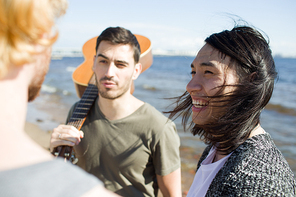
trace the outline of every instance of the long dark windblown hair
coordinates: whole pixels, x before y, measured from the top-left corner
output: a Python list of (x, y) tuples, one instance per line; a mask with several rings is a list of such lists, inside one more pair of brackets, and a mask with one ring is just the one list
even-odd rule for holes
[[(234, 86), (238, 87), (231, 93), (216, 95), (210, 98), (219, 98), (220, 103), (219, 107), (224, 107), (224, 112), (222, 116), (215, 119), (215, 121), (204, 125), (197, 125), (191, 122), (189, 127), (193, 135), (199, 135), (205, 143), (214, 145), (224, 154), (228, 154), (234, 150), (246, 140), (254, 128), (259, 124), (260, 114), (271, 98), (277, 73), (271, 51), (268, 43), (259, 31), (253, 28), (246, 26), (239, 26), (234, 28), (230, 31), (226, 30), (219, 33), (213, 34), (204, 41), (219, 51), (222, 57), (228, 55), (231, 59), (229, 66), (235, 69), (239, 79), (239, 83)], [(191, 114), (192, 101), (190, 93), (186, 92), (177, 99), (175, 109), (166, 113), (170, 113), (170, 118), (175, 118), (182, 115), (182, 123), (185, 130)], [(222, 85), (221, 90), (227, 86)]]

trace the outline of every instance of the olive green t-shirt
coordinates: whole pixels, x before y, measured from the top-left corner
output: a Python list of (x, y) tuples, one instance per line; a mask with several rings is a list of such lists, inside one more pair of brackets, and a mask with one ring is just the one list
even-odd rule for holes
[(81, 141), (79, 145), (75, 146), (76, 157), (79, 159), (77, 165), (99, 178), (104, 184), (106, 188), (123, 196), (157, 196), (158, 188), (156, 181), (156, 174), (163, 176), (168, 174), (180, 168), (180, 161), (179, 152), (180, 140), (174, 123), (149, 104), (145, 103), (132, 114), (122, 119), (116, 120), (107, 120), (100, 110), (96, 100), (89, 113), (81, 129), (84, 133), (84, 137)]

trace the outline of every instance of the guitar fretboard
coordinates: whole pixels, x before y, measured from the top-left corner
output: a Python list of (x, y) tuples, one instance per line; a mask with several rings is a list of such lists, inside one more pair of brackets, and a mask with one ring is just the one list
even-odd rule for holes
[(80, 100), (75, 108), (69, 121), (67, 124), (75, 127), (79, 130), (82, 126), (87, 115), (90, 109), (98, 95), (98, 90), (96, 86), (92, 84), (88, 84), (88, 85), (85, 91)]
[[(84, 122), (91, 107), (96, 99), (98, 95), (98, 90), (96, 86), (95, 84), (94, 86), (94, 76), (93, 76), (90, 81), (90, 82), (86, 88), (80, 100), (76, 106), (67, 124), (67, 125), (71, 125), (75, 127), (79, 130), (80, 130)], [(77, 163), (78, 159), (76, 158), (75, 157), (73, 147), (67, 146), (59, 146), (54, 149), (53, 154), (57, 156), (65, 158), (68, 160), (70, 160), (73, 164)]]

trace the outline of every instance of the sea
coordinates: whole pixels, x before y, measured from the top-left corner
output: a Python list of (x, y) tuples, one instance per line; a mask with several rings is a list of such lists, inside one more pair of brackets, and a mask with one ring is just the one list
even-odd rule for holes
[[(285, 157), (294, 173), (296, 175), (296, 58), (292, 58), (274, 57), (279, 77), (276, 82), (274, 92), (269, 104), (262, 113), (261, 118), (261, 125), (270, 134)], [(59, 57), (61, 58), (51, 60), (49, 72), (46, 77), (39, 96), (36, 100), (28, 104), (27, 121), (38, 125), (45, 132), (49, 132), (60, 124), (64, 123), (68, 112), (73, 103), (79, 100), (77, 96), (72, 77), (73, 71), (84, 61), (84, 57)], [(190, 66), (195, 56), (169, 56), (153, 55), (153, 65), (147, 70), (141, 74), (135, 82), (135, 88), (134, 95), (141, 100), (149, 103), (160, 111), (166, 111), (172, 108), (171, 104), (173, 100), (167, 99), (183, 94), (188, 83), (191, 77), (190, 73), (191, 69)], [(197, 155), (201, 153), (205, 146), (198, 136), (194, 136), (188, 131), (184, 131), (181, 122), (180, 118), (175, 120), (181, 141), (181, 147), (190, 148), (192, 154)], [(197, 161), (194, 161), (192, 165), (195, 166)]]

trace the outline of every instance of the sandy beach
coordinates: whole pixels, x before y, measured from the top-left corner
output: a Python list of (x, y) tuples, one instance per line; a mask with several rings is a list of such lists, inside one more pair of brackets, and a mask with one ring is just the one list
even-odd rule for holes
[(25, 126), (25, 130), (28, 135), (36, 142), (45, 149), (48, 150), (49, 150), (49, 146), (51, 134), (51, 132), (47, 131), (47, 132), (42, 130), (39, 126), (32, 123), (26, 122)]

